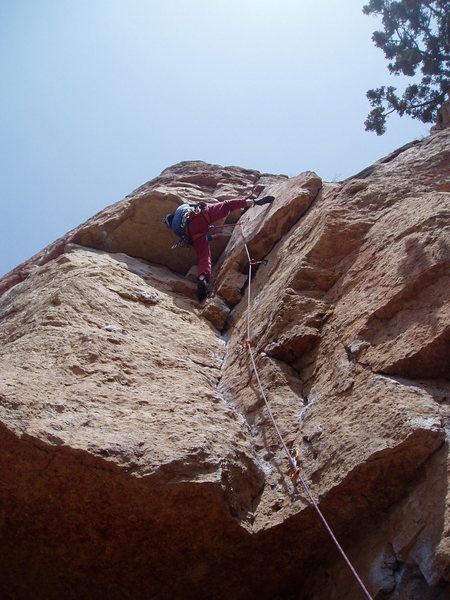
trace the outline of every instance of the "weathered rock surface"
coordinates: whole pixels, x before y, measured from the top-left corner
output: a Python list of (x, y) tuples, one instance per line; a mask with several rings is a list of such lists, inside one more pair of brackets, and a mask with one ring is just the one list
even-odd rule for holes
[[(309, 502), (304, 489), (291, 481), (289, 465), (270, 421), (250, 367), (247, 349), (247, 241), (254, 264), (252, 281), (251, 340), (263, 387), (288, 448), (298, 450), (302, 476), (374, 599), (445, 599), (450, 593), (450, 519), (448, 438), (450, 379), (450, 133), (447, 129), (397, 151), (346, 182), (327, 184), (310, 171), (291, 179), (197, 162), (176, 165), (65, 236), (0, 281), (0, 527), (0, 593), (7, 598), (261, 598), (336, 599), (364, 597)], [(186, 275), (196, 258), (189, 250), (168, 250), (174, 241), (160, 223), (163, 215), (183, 201), (218, 200), (257, 193), (275, 195), (274, 205), (249, 209), (235, 227), (227, 246), (217, 244), (212, 297), (202, 306), (195, 300), (195, 284)]]
[[(288, 180), (285, 176), (263, 175), (256, 171), (241, 169), (237, 167), (224, 168), (196, 161), (181, 163), (164, 171), (161, 176), (141, 186), (124, 199), (105, 209), (77, 228), (47, 247), (30, 260), (20, 265), (0, 280), (0, 295), (11, 286), (23, 280), (35, 269), (63, 253), (66, 244), (73, 243), (110, 252), (121, 252), (164, 266), (184, 275), (196, 261), (195, 252), (190, 248), (179, 248), (175, 251), (169, 251), (170, 247), (177, 239), (164, 227), (160, 227), (163, 217), (184, 202), (219, 201), (250, 195), (259, 191), (274, 182)], [(217, 260), (224, 249), (227, 241), (218, 239), (211, 244), (213, 260)]]

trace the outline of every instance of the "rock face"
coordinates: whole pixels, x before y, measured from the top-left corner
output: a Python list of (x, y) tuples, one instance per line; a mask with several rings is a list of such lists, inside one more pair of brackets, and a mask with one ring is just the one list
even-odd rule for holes
[[(447, 129), (403, 148), (342, 183), (325, 183), (311, 171), (292, 178), (192, 162), (176, 165), (50, 246), (0, 280), (0, 527), (0, 596), (23, 599), (84, 598), (265, 598), (332, 599), (364, 597), (298, 482), (292, 481), (290, 467), (264, 406), (246, 349), (248, 264), (244, 238), (253, 260), (250, 338), (262, 384), (289, 451), (297, 450), (303, 479), (374, 599), (443, 599), (450, 595), (450, 522), (448, 436), (450, 389), (450, 133)], [(169, 250), (174, 240), (161, 223), (162, 216), (184, 201), (217, 201), (250, 194), (275, 195), (273, 205), (252, 208), (241, 217), (228, 242), (216, 243), (211, 298), (199, 306), (189, 271), (196, 261), (191, 249)]]

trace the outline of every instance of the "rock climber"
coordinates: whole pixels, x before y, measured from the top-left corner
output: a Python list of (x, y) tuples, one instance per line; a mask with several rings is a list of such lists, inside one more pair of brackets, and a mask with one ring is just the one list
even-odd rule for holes
[(272, 203), (274, 196), (266, 196), (256, 200), (243, 198), (208, 204), (204, 202), (196, 204), (183, 204), (177, 208), (175, 212), (167, 214), (162, 222), (187, 244), (193, 246), (198, 258), (197, 277), (197, 295), (200, 302), (208, 296), (208, 285), (211, 274), (211, 255), (209, 241), (214, 238), (208, 231), (211, 224), (227, 217), (230, 212), (240, 209), (246, 209), (256, 205), (260, 206)]

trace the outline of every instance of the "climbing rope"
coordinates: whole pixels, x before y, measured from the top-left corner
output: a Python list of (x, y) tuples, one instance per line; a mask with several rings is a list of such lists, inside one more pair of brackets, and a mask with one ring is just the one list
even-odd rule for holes
[(260, 380), (252, 348), (250, 321), (251, 311), (251, 289), (252, 265), (259, 264), (259, 261), (252, 260), (250, 254), (247, 243), (241, 223), (239, 223), (249, 264), (248, 277), (247, 310), (247, 337), (246, 342), (252, 366), (258, 385), (261, 395), (263, 399), (270, 418), (281, 444), (294, 471), (292, 478), (294, 482), (298, 478), (302, 485), (312, 505), (316, 511), (333, 541), (368, 600), (373, 600), (361, 579), (338, 541), (321, 511), (318, 505), (314, 499), (306, 482), (302, 476), (297, 461), (297, 454), (293, 454), (289, 451), (275, 420)]

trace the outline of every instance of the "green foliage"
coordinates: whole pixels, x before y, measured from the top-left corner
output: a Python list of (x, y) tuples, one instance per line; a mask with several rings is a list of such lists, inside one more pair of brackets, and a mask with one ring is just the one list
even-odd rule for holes
[(371, 0), (363, 8), (363, 14), (381, 16), (384, 30), (374, 32), (372, 38), (376, 46), (382, 49), (389, 62), (388, 67), (391, 74), (414, 77), (419, 69), (422, 75), (421, 81), (408, 85), (402, 96), (396, 95), (396, 87), (384, 86), (367, 91), (367, 98), (373, 108), (365, 121), (365, 130), (374, 131), (381, 136), (386, 130), (386, 117), (396, 111), (400, 116), (407, 114), (426, 123), (436, 121), (438, 109), (448, 98), (450, 89), (450, 0), (433, 0), (429, 1), (417, 0)]

